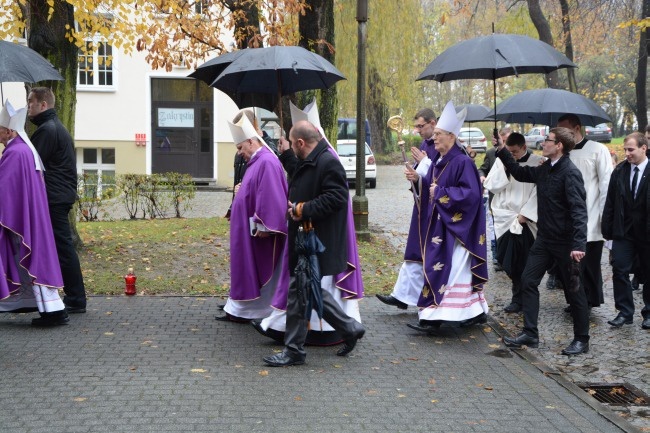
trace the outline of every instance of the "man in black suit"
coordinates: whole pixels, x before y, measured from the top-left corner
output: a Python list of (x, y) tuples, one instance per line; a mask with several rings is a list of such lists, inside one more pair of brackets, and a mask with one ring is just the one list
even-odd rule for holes
[[(650, 169), (647, 155), (648, 141), (642, 133), (636, 132), (627, 136), (624, 141), (624, 148), (626, 160), (615, 168), (610, 181), (602, 222), (602, 230), (604, 238), (613, 240), (612, 253), (613, 283), (615, 306), (619, 314), (607, 323), (617, 328), (627, 324), (632, 324), (635, 307), (629, 275), (631, 273), (635, 255), (638, 255), (641, 269), (650, 269), (650, 189), (648, 185), (650, 178)], [(644, 306), (641, 313), (643, 317), (642, 329), (650, 329), (650, 285), (644, 283), (643, 294)]]
[(548, 158), (543, 164), (535, 167), (519, 165), (504, 145), (500, 145), (496, 153), (510, 174), (519, 182), (535, 183), (537, 187), (538, 215), (538, 234), (530, 250), (524, 270), (521, 276), (522, 302), (524, 318), (524, 328), (516, 338), (504, 337), (503, 342), (507, 347), (520, 348), (524, 345), (534, 348), (539, 346), (538, 320), (540, 300), (538, 287), (546, 271), (553, 262), (557, 263), (558, 276), (563, 283), (565, 294), (572, 308), (571, 312), (574, 326), (574, 339), (561, 353), (565, 355), (578, 355), (589, 351), (589, 314), (586, 295), (575, 277), (579, 278), (580, 267), (578, 263), (584, 258), (587, 239), (587, 218), (586, 195), (582, 174), (568, 157), (575, 144), (573, 132), (567, 128), (558, 127), (550, 130), (543, 143), (543, 156)]
[[(290, 131), (289, 140), (280, 139), (280, 160), (289, 176), (288, 229), (289, 236), (288, 245), (289, 267), (291, 275), (288, 292), (286, 314), (285, 348), (282, 352), (262, 358), (267, 365), (275, 367), (298, 365), (304, 364), (306, 356), (304, 348), (307, 335), (310, 315), (304, 292), (307, 288), (299, 286), (295, 270), (300, 252), (296, 249), (295, 240), (299, 230), (311, 224), (325, 250), (317, 254), (321, 275), (321, 288), (334, 283), (332, 276), (344, 271), (347, 265), (347, 218), (349, 194), (345, 171), (338, 158), (329, 149), (328, 143), (312, 123), (303, 120), (295, 123)], [(323, 311), (322, 318), (344, 337), (344, 346), (335, 354), (345, 356), (355, 348), (357, 341), (365, 335), (365, 329), (361, 324), (345, 313), (328, 290), (322, 289)]]

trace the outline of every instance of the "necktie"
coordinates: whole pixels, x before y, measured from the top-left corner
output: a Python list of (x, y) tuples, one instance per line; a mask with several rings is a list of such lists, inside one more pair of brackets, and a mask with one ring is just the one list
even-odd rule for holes
[(639, 170), (638, 166), (634, 168), (634, 174), (632, 179), (632, 183), (631, 187), (633, 199), (636, 195), (637, 183), (638, 178)]

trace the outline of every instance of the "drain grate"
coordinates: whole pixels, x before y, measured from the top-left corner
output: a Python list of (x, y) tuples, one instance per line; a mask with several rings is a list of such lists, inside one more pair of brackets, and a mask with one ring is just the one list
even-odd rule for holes
[(592, 383), (578, 383), (577, 385), (593, 397), (599, 402), (614, 406), (650, 406), (650, 397), (642, 391), (635, 387), (627, 383), (600, 383), (596, 384)]

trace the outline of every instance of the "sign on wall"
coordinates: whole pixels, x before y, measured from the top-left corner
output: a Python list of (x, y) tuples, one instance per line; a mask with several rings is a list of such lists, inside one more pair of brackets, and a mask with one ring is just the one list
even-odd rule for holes
[(158, 108), (158, 127), (169, 127), (190, 128), (194, 128), (194, 109), (166, 108)]

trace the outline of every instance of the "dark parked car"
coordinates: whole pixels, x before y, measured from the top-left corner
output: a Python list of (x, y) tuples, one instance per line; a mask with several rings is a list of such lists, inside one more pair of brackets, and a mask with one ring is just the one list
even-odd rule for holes
[(589, 140), (606, 143), (610, 143), (612, 139), (611, 127), (604, 123), (594, 126), (585, 126), (585, 137)]

